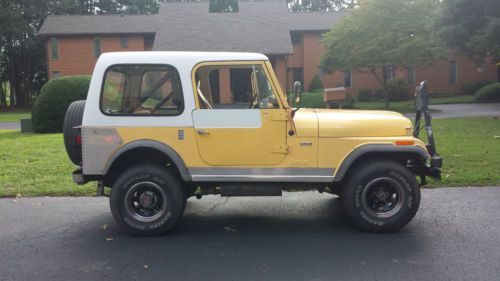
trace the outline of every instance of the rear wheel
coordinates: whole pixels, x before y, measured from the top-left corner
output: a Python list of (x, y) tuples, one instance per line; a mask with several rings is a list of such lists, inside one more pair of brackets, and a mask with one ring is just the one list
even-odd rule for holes
[(110, 201), (110, 205), (113, 216), (119, 225), (128, 232), (135, 235), (155, 235), (165, 233), (174, 227), (182, 215), (185, 205), (185, 196), (177, 177), (170, 172), (166, 167), (156, 164), (141, 164), (127, 170), (121, 174), (113, 184)]
[(418, 209), (420, 201), (420, 190), (417, 182), (414, 176), (405, 167), (398, 163), (392, 161), (380, 160), (374, 160), (363, 164), (357, 167), (350, 173), (346, 183), (342, 189), (343, 205), (347, 213), (353, 222), (362, 230), (374, 232), (389, 232), (396, 231), (408, 224), (415, 215)]

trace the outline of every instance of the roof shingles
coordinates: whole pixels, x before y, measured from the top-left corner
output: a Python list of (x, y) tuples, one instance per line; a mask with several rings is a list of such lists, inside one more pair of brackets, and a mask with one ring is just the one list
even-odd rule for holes
[(340, 19), (343, 13), (289, 13), (285, 1), (272, 1), (270, 2), (239, 2), (239, 13), (208, 13), (208, 2), (186, 3), (167, 3), (161, 4), (159, 13), (155, 15), (112, 15), (90, 16), (48, 16), (38, 33), (43, 36), (56, 35), (111, 34), (156, 33), (153, 50), (162, 51), (213, 51), (258, 52), (268, 54), (288, 54), (293, 52), (289, 31), (329, 30), (334, 23)]

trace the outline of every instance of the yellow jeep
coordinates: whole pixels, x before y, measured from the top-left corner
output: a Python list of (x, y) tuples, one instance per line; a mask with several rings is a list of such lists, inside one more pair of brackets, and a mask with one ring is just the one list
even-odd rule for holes
[[(314, 189), (339, 195), (347, 213), (354, 223), (363, 230), (379, 232), (395, 231), (406, 225), (414, 216), (419, 206), (420, 192), (416, 176), (440, 178), (440, 164), (434, 166), (425, 144), (412, 135), (412, 122), (399, 113), (384, 111), (338, 110), (293, 108), (279, 84), (268, 58), (262, 54), (211, 52), (128, 52), (103, 54), (96, 64), (86, 101), (75, 101), (67, 110), (64, 127), (65, 145), (70, 159), (79, 167), (73, 174), (74, 183), (82, 184), (97, 180), (98, 194), (103, 195), (105, 187), (109, 187), (111, 211), (118, 224), (130, 233), (140, 235), (153, 235), (167, 232), (178, 222), (185, 208), (186, 199), (194, 195), (217, 194), (224, 196), (280, 196), (283, 190), (305, 190)], [(300, 101), (300, 85), (296, 84), (295, 100)]]

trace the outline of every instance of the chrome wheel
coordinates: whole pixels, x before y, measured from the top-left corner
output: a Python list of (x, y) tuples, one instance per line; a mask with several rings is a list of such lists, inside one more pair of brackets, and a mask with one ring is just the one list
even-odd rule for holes
[(399, 183), (392, 179), (387, 177), (381, 177), (373, 180), (367, 184), (363, 191), (362, 198), (362, 203), (365, 210), (374, 217), (381, 218), (388, 218), (398, 213), (401, 209), (405, 200), (405, 195), (403, 187)]
[(140, 182), (133, 185), (126, 193), (125, 200), (126, 209), (130, 216), (142, 222), (150, 222), (154, 221), (160, 217), (166, 212), (167, 206), (167, 202), (165, 193), (161, 187), (155, 183), (151, 182)]

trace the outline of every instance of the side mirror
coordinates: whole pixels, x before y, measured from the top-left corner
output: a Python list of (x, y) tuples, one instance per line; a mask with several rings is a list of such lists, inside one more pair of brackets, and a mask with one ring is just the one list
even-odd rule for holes
[(300, 82), (299, 81), (295, 81), (294, 83), (293, 90), (293, 94), (291, 98), (290, 105), (291, 107), (294, 103), (296, 104), (296, 108), (292, 111), (292, 117), (294, 116), (295, 112), (299, 110), (301, 106), (302, 90), (302, 86)]

